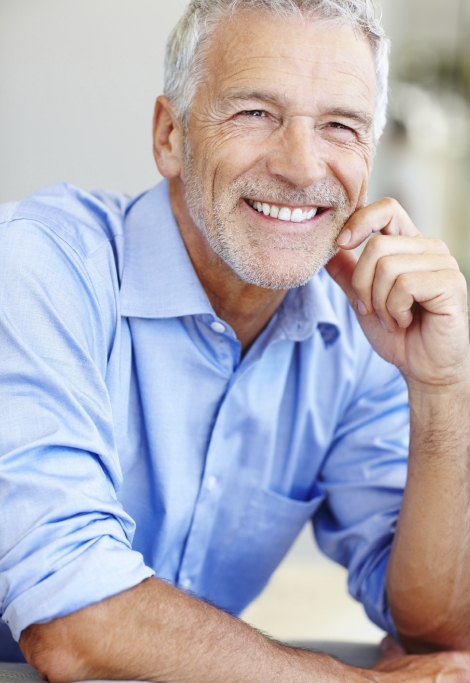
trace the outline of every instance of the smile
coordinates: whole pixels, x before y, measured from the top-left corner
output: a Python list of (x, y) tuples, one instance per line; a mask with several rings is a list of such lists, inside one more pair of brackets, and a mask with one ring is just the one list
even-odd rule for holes
[(299, 223), (313, 219), (316, 215), (325, 210), (319, 207), (313, 208), (306, 207), (306, 208), (299, 207), (292, 209), (288, 207), (265, 203), (248, 199), (244, 200), (255, 210), (265, 215), (282, 221), (289, 222)]

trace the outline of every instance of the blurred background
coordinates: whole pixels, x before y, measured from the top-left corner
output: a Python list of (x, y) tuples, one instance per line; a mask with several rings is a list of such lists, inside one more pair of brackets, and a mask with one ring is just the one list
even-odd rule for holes
[[(67, 181), (88, 189), (102, 187), (137, 194), (159, 181), (152, 157), (151, 126), (153, 103), (162, 88), (162, 65), (166, 37), (185, 6), (185, 0), (0, 0), (0, 203), (18, 199), (49, 183)], [(386, 195), (397, 198), (423, 234), (444, 238), (469, 281), (470, 265), (470, 0), (382, 0), (384, 25), (392, 41), (391, 99), (388, 125), (377, 154), (370, 191), (370, 202)], [(314, 545), (310, 529), (306, 528), (260, 598), (245, 612), (244, 619), (282, 640), (321, 639), (377, 642), (383, 634), (365, 618), (362, 608), (347, 595), (345, 571), (322, 557)]]

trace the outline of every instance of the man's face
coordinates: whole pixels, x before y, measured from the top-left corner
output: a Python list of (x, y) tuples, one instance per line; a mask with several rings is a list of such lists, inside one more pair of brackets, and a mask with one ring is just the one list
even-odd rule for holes
[(265, 288), (287, 289), (306, 283), (336, 253), (336, 239), (348, 217), (365, 202), (373, 149), (373, 122), (376, 83), (372, 52), (366, 40), (349, 27), (310, 20), (277, 20), (258, 12), (246, 11), (220, 23), (210, 40), (205, 66), (204, 85), (198, 89), (189, 120), (184, 143), (183, 179), (187, 206), (194, 222), (207, 238), (213, 250), (245, 281)]

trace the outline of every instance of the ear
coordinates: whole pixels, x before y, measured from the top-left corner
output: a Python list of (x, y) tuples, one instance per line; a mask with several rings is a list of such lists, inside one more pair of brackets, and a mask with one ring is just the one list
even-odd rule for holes
[(182, 162), (183, 136), (181, 124), (176, 115), (171, 101), (166, 96), (162, 95), (157, 98), (154, 112), (153, 125), (153, 145), (154, 157), (158, 168), (162, 176), (171, 179), (179, 176), (182, 168)]

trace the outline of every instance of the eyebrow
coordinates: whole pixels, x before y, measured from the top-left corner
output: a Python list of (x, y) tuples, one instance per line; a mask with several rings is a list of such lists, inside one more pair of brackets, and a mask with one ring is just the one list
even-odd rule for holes
[(284, 106), (288, 104), (289, 102), (288, 98), (282, 95), (277, 95), (263, 91), (243, 90), (238, 91), (234, 91), (224, 98), (228, 100), (243, 100), (241, 101), (257, 100), (271, 103), (272, 104)]
[(373, 116), (364, 112), (358, 112), (358, 111), (346, 108), (337, 108), (328, 112), (329, 115), (342, 117), (355, 120), (359, 123), (367, 127), (371, 128), (373, 124)]
[[(256, 100), (273, 104), (279, 106), (287, 106), (289, 102), (288, 98), (280, 94), (274, 94), (262, 91), (242, 90), (232, 92), (223, 98), (230, 101), (234, 100), (251, 101)], [(372, 128), (373, 124), (373, 116), (365, 112), (352, 109), (345, 107), (337, 107), (324, 113), (330, 116), (336, 116), (345, 118), (356, 121), (366, 128)]]

